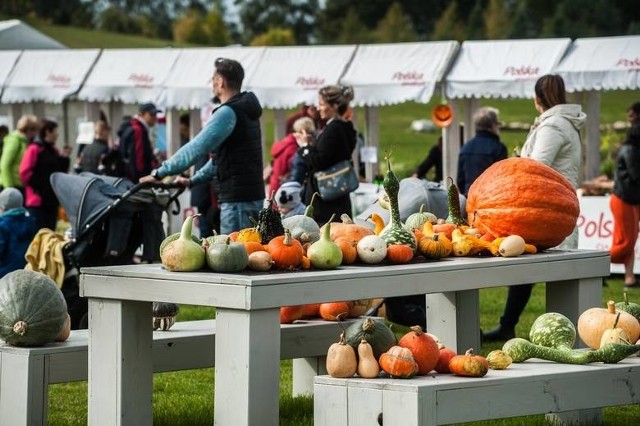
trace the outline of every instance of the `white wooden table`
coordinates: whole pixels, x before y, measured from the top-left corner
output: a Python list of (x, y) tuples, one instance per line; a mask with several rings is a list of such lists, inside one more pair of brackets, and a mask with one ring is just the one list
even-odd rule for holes
[(575, 322), (583, 310), (601, 304), (602, 277), (609, 275), (609, 252), (577, 250), (573, 251), (556, 251), (512, 258), (449, 258), (438, 261), (395, 266), (354, 266), (325, 271), (219, 274), (211, 272), (179, 273), (165, 271), (159, 264), (82, 268), (81, 294), (89, 299), (90, 328), (89, 335), (89, 425), (150, 425), (152, 421), (152, 337), (150, 300), (217, 307), (215, 390), (215, 425), (277, 425), (279, 421), (279, 381), (280, 339), (279, 306), (427, 293), (427, 314), (428, 330), (459, 348), (479, 347), (479, 317), (478, 290), (483, 288), (541, 282), (547, 282), (547, 311), (561, 312)]

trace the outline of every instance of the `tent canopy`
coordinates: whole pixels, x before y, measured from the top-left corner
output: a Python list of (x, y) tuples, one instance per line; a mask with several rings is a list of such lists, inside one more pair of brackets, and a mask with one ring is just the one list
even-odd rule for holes
[(448, 98), (533, 98), (534, 86), (537, 79), (544, 75), (552, 72), (571, 43), (569, 38), (557, 39), (464, 41), (459, 53), (446, 79), (446, 94)]
[(38, 31), (17, 19), (0, 21), (0, 50), (17, 49), (63, 49), (67, 47), (52, 38)]
[(607, 90), (632, 90), (640, 88), (640, 36), (580, 38), (574, 41), (571, 47), (556, 69), (556, 72), (564, 78), (567, 91), (572, 92), (576, 91)]
[(18, 103), (40, 101), (55, 103), (61, 103), (68, 96), (78, 91), (99, 54), (99, 49), (74, 50), (66, 49), (64, 50), (25, 50), (20, 57), (8, 78), (2, 96), (2, 103)]
[(119, 101), (129, 104), (133, 104), (157, 100), (166, 79), (180, 53), (179, 49), (111, 49), (103, 51), (77, 96), (79, 100), (100, 102)]
[(200, 108), (210, 102), (212, 95), (211, 82), (215, 59), (220, 57), (234, 59), (241, 63), (245, 72), (244, 87), (251, 75), (255, 74), (259, 60), (264, 51), (264, 47), (228, 47), (224, 48), (196, 48), (182, 49), (174, 66), (167, 76), (157, 102), (168, 108), (182, 108), (195, 109)]
[(23, 51), (17, 50), (8, 50), (4, 51), (0, 51), (0, 94), (7, 83), (6, 82), (10, 74), (22, 52)]
[(337, 84), (355, 50), (354, 44), (345, 46), (309, 46), (287, 47), (270, 47), (265, 50), (260, 61), (258, 70), (249, 79), (247, 83), (247, 89), (253, 91), (265, 108), (291, 108), (303, 103), (317, 103), (317, 94), (319, 89), (326, 85)]
[(441, 80), (450, 62), (458, 49), (459, 45), (457, 41), (443, 41), (441, 42), (404, 43), (365, 45), (359, 45), (352, 61), (344, 75), (340, 80), (341, 84), (354, 86), (355, 97), (354, 104), (358, 106), (375, 106), (399, 103), (409, 101), (428, 103), (432, 96), (437, 83)]

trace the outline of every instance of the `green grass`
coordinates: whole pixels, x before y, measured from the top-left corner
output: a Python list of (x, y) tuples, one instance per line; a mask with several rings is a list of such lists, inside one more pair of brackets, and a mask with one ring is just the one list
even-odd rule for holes
[[(154, 413), (154, 425), (171, 426), (188, 426), (211, 425), (213, 417), (214, 374), (212, 369), (202, 369), (178, 372), (158, 373), (154, 375), (153, 409)], [(48, 424), (54, 426), (87, 425), (87, 382), (50, 385)], [(291, 370), (292, 364), (291, 360), (281, 361), (280, 398), (280, 424), (294, 426), (313, 425), (313, 397), (295, 397), (291, 395), (292, 383)], [(481, 327), (487, 331), (498, 323), (506, 297), (506, 287), (480, 290)], [(539, 284), (534, 287), (533, 295), (517, 327), (517, 336), (528, 337), (528, 331), (535, 318), (544, 312), (544, 284)], [(640, 414), (640, 405), (609, 407), (604, 410), (604, 425), (625, 425), (636, 424)], [(532, 425), (546, 425), (543, 415), (538, 415), (491, 421), (469, 423), (475, 425), (496, 425), (501, 426)], [(214, 316), (214, 309), (191, 306), (182, 306), (178, 320), (208, 319)], [(623, 286), (621, 278), (611, 278), (603, 289), (603, 305), (608, 300), (622, 301)], [(484, 344), (480, 352), (485, 355), (492, 350), (500, 348), (500, 343)], [(631, 301), (640, 302), (640, 290), (633, 290), (630, 294)]]

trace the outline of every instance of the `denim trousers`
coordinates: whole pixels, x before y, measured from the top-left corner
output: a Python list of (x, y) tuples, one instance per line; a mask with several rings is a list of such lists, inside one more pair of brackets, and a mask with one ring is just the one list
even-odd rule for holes
[(226, 234), (246, 228), (253, 227), (255, 226), (250, 219), (251, 218), (257, 221), (258, 215), (263, 206), (264, 201), (263, 199), (254, 201), (222, 203), (221, 205), (220, 218), (220, 230), (221, 234)]

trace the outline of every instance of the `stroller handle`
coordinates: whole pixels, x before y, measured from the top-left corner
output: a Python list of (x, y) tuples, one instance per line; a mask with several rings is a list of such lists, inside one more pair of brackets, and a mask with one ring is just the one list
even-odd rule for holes
[[(161, 189), (168, 190), (171, 194), (168, 201), (167, 206), (171, 204), (175, 204), (175, 209), (170, 212), (174, 215), (179, 215), (181, 208), (178, 198), (185, 190), (186, 186), (179, 184), (175, 182), (165, 182), (157, 181), (155, 182), (142, 182), (135, 185), (128, 190), (124, 197), (128, 194), (133, 194), (141, 190), (146, 189)], [(172, 192), (171, 190), (176, 190)]]

